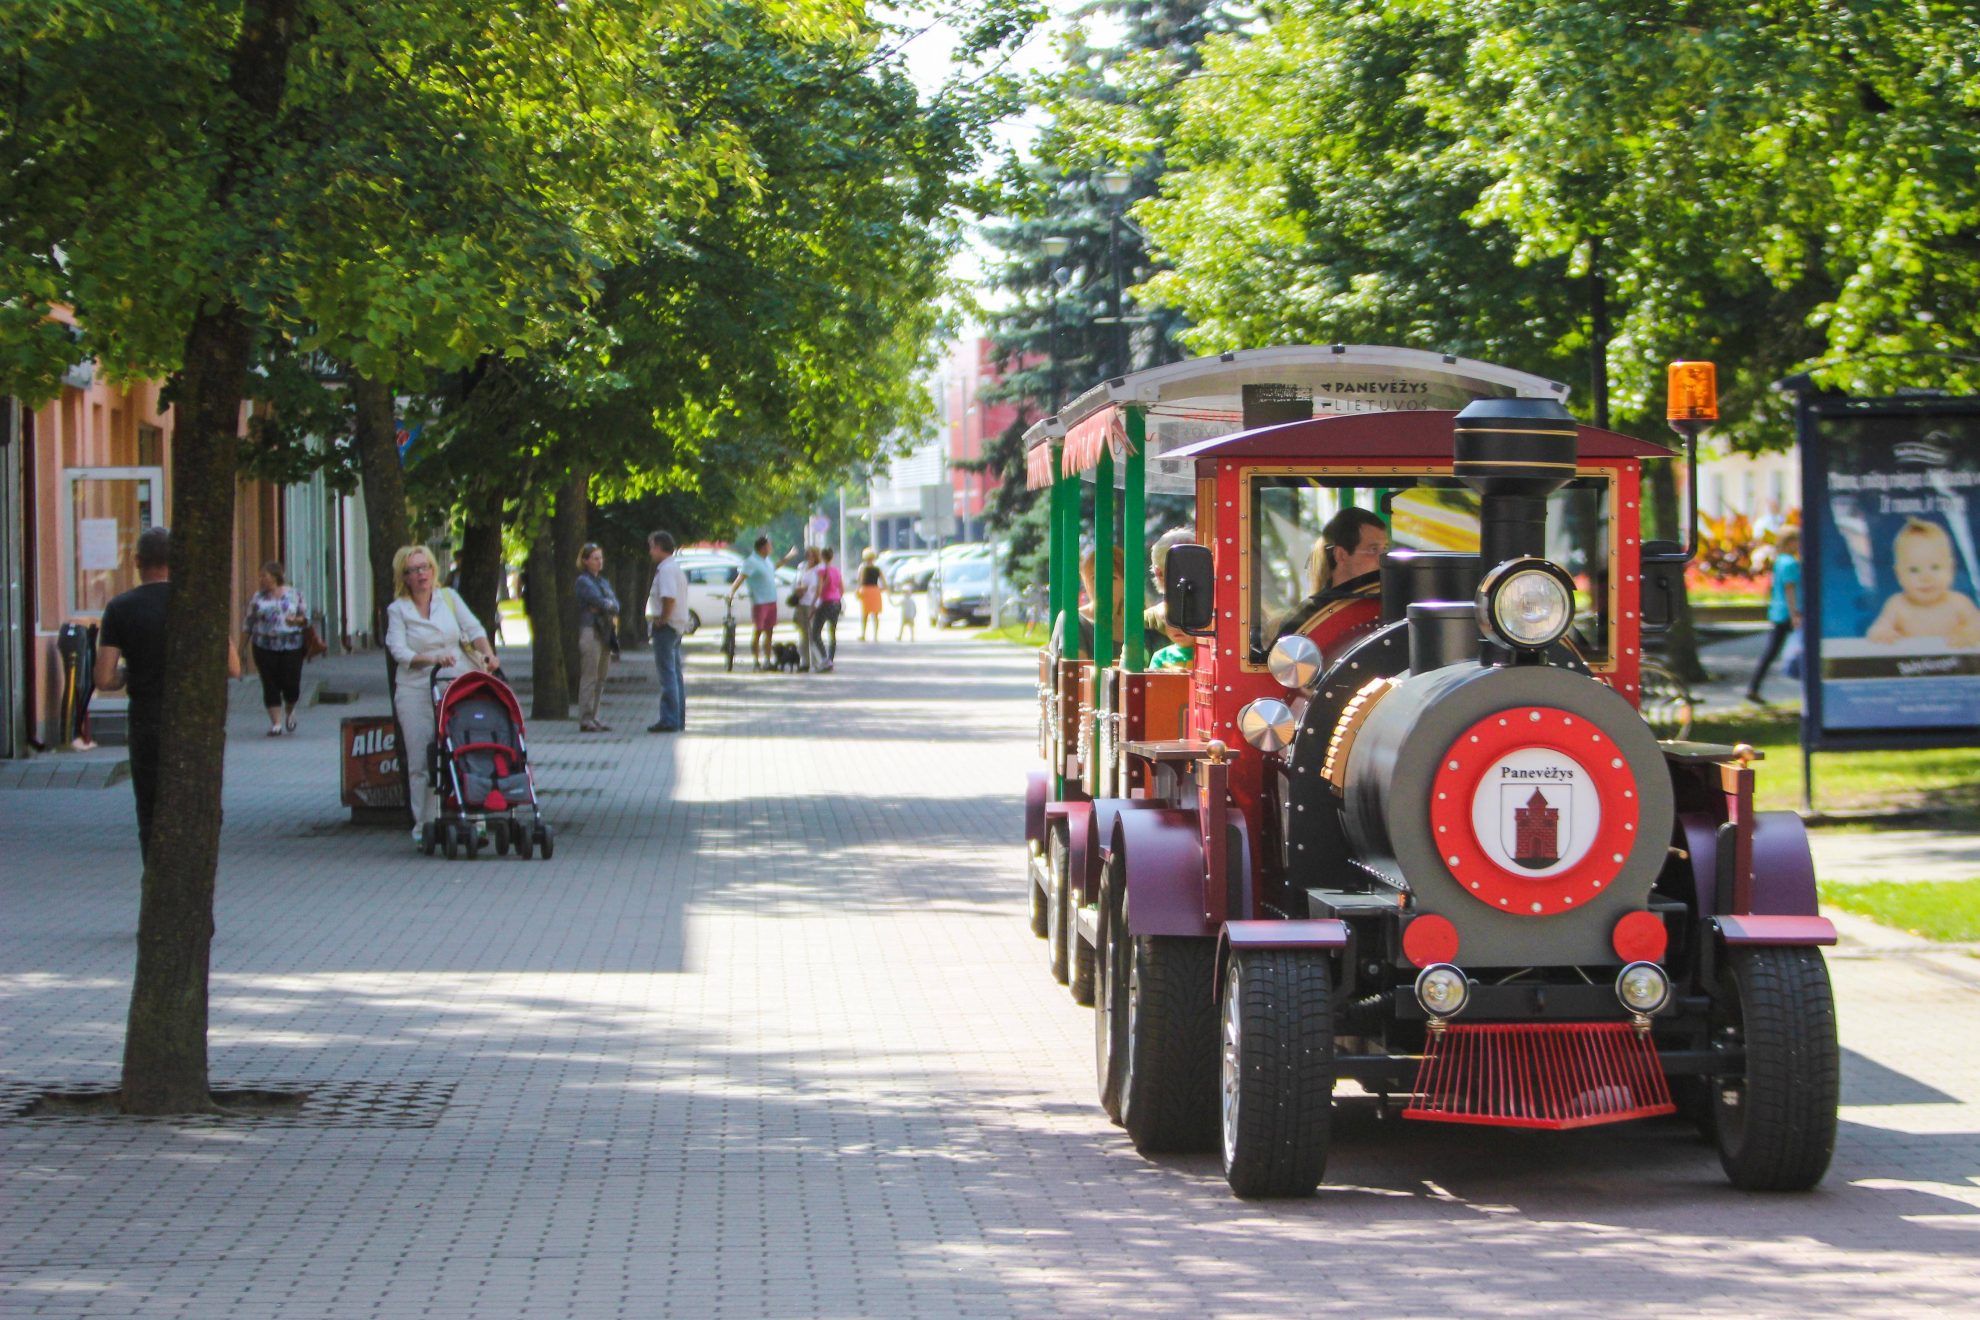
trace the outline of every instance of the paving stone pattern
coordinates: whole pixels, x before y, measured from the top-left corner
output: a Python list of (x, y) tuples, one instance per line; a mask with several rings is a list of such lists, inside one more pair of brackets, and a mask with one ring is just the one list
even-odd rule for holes
[[(296, 738), (259, 737), (260, 713), (236, 694), (214, 964), (212, 1054), (215, 1085), (290, 1082), (334, 1093), (442, 1097), (421, 1124), (0, 1118), (0, 1311), (10, 1316), (305, 1317), (1679, 1314), (1711, 1307), (1754, 1315), (1971, 1313), (1980, 1280), (1980, 990), (1936, 965), (1859, 946), (1834, 960), (1847, 1054), (1847, 1105), (1834, 1172), (1812, 1196), (1746, 1196), (1727, 1188), (1710, 1151), (1674, 1120), (1554, 1136), (1403, 1123), (1345, 1110), (1323, 1194), (1309, 1201), (1247, 1204), (1230, 1198), (1212, 1157), (1141, 1159), (1093, 1103), (1089, 1016), (1051, 982), (1023, 917), (1019, 782), (1031, 761), (1033, 661), (1013, 648), (942, 637), (915, 645), (844, 643), (835, 675), (721, 675), (701, 641), (689, 646), (689, 733), (647, 737), (655, 697), (650, 666), (633, 654), (606, 692), (610, 737), (539, 721), (532, 742), (564, 843), (551, 863), (416, 857), (402, 831), (346, 825), (335, 799), (336, 717), (383, 707), (382, 676), (361, 658), (328, 662), (322, 677), (365, 694), (356, 706), (310, 709)], [(138, 870), (127, 789), (0, 793), (0, 1076), (10, 1087), (114, 1085), (130, 972)]]

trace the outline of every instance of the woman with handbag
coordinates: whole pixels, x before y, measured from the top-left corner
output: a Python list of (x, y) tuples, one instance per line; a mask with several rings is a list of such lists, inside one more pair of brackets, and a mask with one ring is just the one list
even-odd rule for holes
[(249, 649), (261, 683), (263, 700), (270, 722), (267, 736), (274, 737), (297, 730), (295, 710), (299, 700), (302, 671), (305, 661), (308, 620), (301, 593), (286, 583), (284, 566), (273, 559), (262, 566), (258, 592), (250, 599), (243, 623), (242, 649)]
[(579, 616), (579, 732), (604, 732), (610, 729), (597, 718), (604, 681), (617, 648), (616, 621), (621, 607), (609, 583), (603, 578), (604, 554), (595, 542), (583, 545), (578, 562), (579, 573), (575, 585)]

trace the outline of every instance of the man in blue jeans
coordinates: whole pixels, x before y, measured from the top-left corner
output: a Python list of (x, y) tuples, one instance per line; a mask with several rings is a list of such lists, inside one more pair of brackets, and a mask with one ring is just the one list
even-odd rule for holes
[(651, 533), (648, 545), (655, 569), (646, 612), (650, 626), (659, 690), (659, 719), (647, 727), (650, 733), (680, 732), (685, 726), (685, 699), (681, 652), (681, 644), (687, 613), (684, 576), (673, 558), (676, 544), (672, 535), (665, 530)]

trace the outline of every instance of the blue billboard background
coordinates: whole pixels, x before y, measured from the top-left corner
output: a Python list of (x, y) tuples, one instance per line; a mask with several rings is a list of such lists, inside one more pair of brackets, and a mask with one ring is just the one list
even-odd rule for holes
[(1804, 512), (1819, 560), (1813, 571), (1811, 682), (1816, 683), (1822, 730), (1856, 733), (1936, 730), (1980, 736), (1980, 418), (1941, 406), (1929, 410), (1828, 414), (1819, 418), (1819, 444), (1803, 458), (1821, 466), (1807, 475), (1812, 498)]

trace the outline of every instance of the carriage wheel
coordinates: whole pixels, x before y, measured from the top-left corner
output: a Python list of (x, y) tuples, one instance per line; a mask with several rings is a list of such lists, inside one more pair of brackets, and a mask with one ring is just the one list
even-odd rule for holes
[(1046, 886), (1039, 884), (1036, 877), (1035, 856), (1028, 853), (1026, 860), (1025, 883), (1029, 900), (1029, 922), (1031, 933), (1043, 939), (1048, 933), (1047, 893)]
[(483, 845), (482, 833), (472, 821), (464, 821), (460, 826), (467, 860), (472, 861), (477, 860)]
[(1799, 947), (1744, 948), (1727, 959), (1712, 1013), (1713, 1044), (1744, 1044), (1746, 1063), (1745, 1075), (1712, 1077), (1712, 1109), (1721, 1162), (1730, 1182), (1745, 1190), (1807, 1190), (1822, 1179), (1833, 1155), (1839, 1099), (1839, 1055), (1833, 994), (1824, 959), (1818, 949)]
[(1241, 1198), (1303, 1196), (1312, 1193), (1324, 1173), (1329, 1137), (1334, 1069), (1329, 970), (1325, 956), (1303, 951), (1264, 950), (1231, 954), (1221, 1015), (1221, 1129), (1223, 1162), (1228, 1184)]
[(1048, 833), (1047, 855), (1049, 883), (1046, 900), (1047, 920), (1048, 963), (1053, 978), (1062, 984), (1069, 980), (1068, 940), (1070, 935), (1069, 860), (1068, 830), (1063, 822), (1053, 824)]

